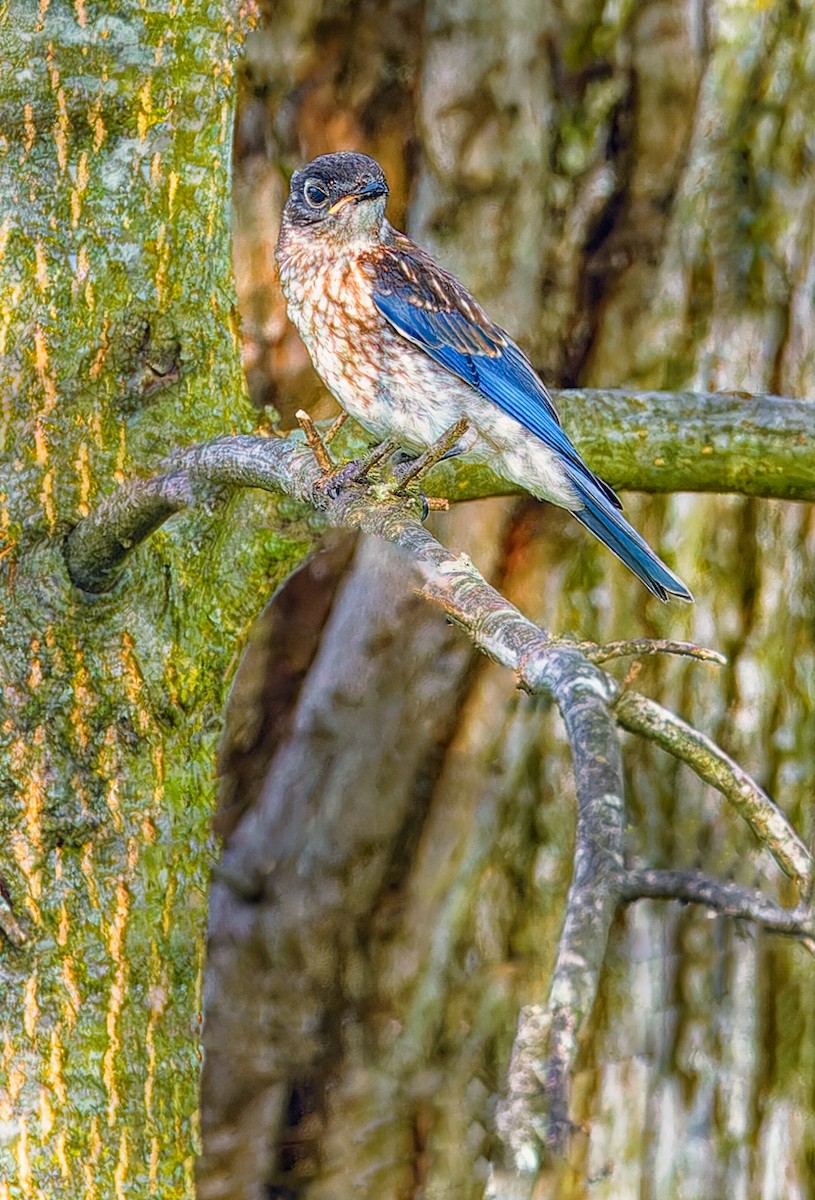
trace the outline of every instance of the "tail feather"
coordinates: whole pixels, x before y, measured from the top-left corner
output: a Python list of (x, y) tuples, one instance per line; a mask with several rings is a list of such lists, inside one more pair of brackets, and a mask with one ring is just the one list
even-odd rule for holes
[(611, 505), (603, 493), (584, 480), (572, 479), (585, 506), (572, 512), (575, 518), (595, 535), (604, 544), (639, 578), (648, 589), (662, 601), (667, 601), (670, 595), (692, 602), (693, 597), (690, 591), (674, 573), (668, 568), (626, 520), (620, 511)]

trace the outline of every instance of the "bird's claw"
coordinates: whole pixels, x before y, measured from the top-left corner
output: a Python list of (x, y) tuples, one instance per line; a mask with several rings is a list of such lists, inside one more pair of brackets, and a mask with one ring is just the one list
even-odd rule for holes
[(387, 440), (375, 446), (362, 458), (353, 460), (338, 467), (333, 463), (327, 448), (327, 442), (332, 440), (344, 421), (339, 417), (330, 428), (324, 441), (310, 416), (303, 410), (298, 410), (296, 417), (323, 475), (315, 485), (315, 491), (335, 500), (350, 484), (364, 482), (372, 470), (385, 459), (390, 457), (399, 450), (398, 442)]
[(444, 452), (439, 461), (446, 461), (467, 453), (472, 450), (477, 440), (477, 434), (475, 429), (469, 424), (460, 438)]
[[(310, 416), (300, 409), (296, 416), (323, 475), (313, 487), (317, 493), (334, 500), (351, 484), (367, 482), (370, 473), (386, 459), (392, 460), (394, 478), (389, 490), (395, 496), (409, 496), (409, 485), (437, 463), (469, 449), (472, 442), (466, 437), (470, 427), (465, 419), (460, 420), (426, 451), (417, 457), (399, 446), (398, 442), (388, 439), (376, 445), (364, 456), (338, 467), (332, 462), (326, 444), (342, 424), (339, 419), (332, 426), (326, 439), (322, 438)], [(449, 506), (445, 499), (426, 496), (419, 492), (422, 522), (426, 519), (431, 510), (446, 510)]]
[(346, 488), (351, 484), (359, 481), (362, 477), (362, 460), (353, 460), (340, 467), (332, 470), (321, 477), (315, 485), (315, 491), (324, 495), (330, 499), (336, 499), (341, 493)]

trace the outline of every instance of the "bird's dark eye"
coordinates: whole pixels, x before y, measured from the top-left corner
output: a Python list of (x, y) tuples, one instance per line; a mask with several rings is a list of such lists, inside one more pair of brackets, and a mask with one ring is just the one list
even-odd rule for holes
[(304, 197), (308, 205), (313, 208), (319, 208), (323, 206), (329, 198), (329, 194), (327, 188), (318, 180), (314, 179), (310, 179), (305, 182), (303, 190)]

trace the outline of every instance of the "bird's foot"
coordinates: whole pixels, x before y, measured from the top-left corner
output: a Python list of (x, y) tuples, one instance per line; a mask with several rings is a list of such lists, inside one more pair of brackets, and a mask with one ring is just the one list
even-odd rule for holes
[[(404, 490), (404, 479), (399, 477), (400, 468), (406, 468), (411, 464), (416, 463), (419, 458), (417, 454), (400, 448), (391, 458), (391, 464), (395, 470), (398, 482), (396, 490), (397, 494), (402, 494)], [(430, 511), (447, 511), (449, 507), (449, 500), (439, 497), (429, 497), (419, 491), (418, 496), (422, 506), (421, 521), (426, 520)], [(448, 451), (441, 459), (452, 457), (453, 453)], [(423, 470), (429, 469), (431, 464), (424, 464)]]
[(394, 454), (399, 448), (397, 441), (387, 440), (374, 447), (363, 457), (346, 463), (338, 467), (332, 460), (327, 448), (347, 419), (346, 414), (342, 414), (330, 427), (324, 440), (310, 417), (304, 410), (297, 410), (296, 417), (322, 473), (322, 477), (315, 486), (317, 490), (335, 498), (352, 483), (362, 482), (377, 465)]
[[(417, 456), (401, 450), (393, 458), (392, 462), (396, 484), (393, 490), (394, 495), (410, 495), (411, 485), (438, 463), (465, 452), (472, 447), (476, 435), (465, 418), (461, 418), (424, 452)], [(431, 510), (446, 511), (449, 507), (449, 503), (446, 499), (437, 497), (428, 497), (420, 491), (418, 497), (422, 507), (421, 520), (425, 520)]]
[(370, 474), (380, 463), (391, 457), (398, 448), (397, 443), (389, 439), (375, 447), (361, 458), (350, 461), (339, 467), (332, 466), (317, 483), (317, 489), (324, 492), (332, 498), (336, 498), (350, 484), (367, 482)]
[(315, 485), (315, 491), (324, 494), (330, 499), (337, 499), (346, 488), (360, 479), (360, 463), (354, 460), (323, 474)]
[(327, 447), (344, 423), (346, 417), (343, 413), (332, 425), (323, 439), (310, 416), (300, 409), (296, 416), (322, 473), (314, 489), (335, 500), (350, 484), (367, 482), (371, 472), (386, 460), (390, 460), (391, 482), (386, 489), (396, 496), (413, 495), (421, 504), (423, 521), (432, 510), (446, 510), (449, 506), (447, 499), (426, 496), (411, 487), (422, 475), (439, 462), (465, 452), (472, 446), (474, 434), (465, 418), (461, 419), (418, 457), (400, 447), (398, 442), (388, 439), (376, 445), (361, 458), (336, 466), (332, 460)]
[(465, 431), (451, 447), (444, 453), (439, 461), (446, 461), (467, 453), (473, 448), (477, 439), (477, 434), (471, 425), (467, 425)]

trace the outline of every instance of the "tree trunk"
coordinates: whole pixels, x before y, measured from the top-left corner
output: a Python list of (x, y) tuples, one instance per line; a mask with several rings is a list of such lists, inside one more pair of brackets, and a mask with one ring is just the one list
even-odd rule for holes
[[(568, 1159), (511, 1162), (511, 1115), (500, 1111), (520, 1006), (546, 1002), (572, 869), (574, 785), (562, 725), (550, 707), (516, 693), (511, 674), (461, 658), (456, 638), (399, 592), (389, 555), (365, 545), (345, 576), (335, 564), (330, 592), (304, 634), (309, 662), (290, 693), (272, 746), (250, 738), (239, 771), (229, 729), (222, 756), (233, 821), (212, 908), (201, 1197), (465, 1196), (774, 1197), (808, 1193), (814, 1153), (812, 1087), (815, 1009), (811, 962), (797, 946), (697, 908), (646, 900), (618, 918), (571, 1094), (572, 1139)], [(250, 204), (246, 178), (260, 175), (275, 204), (253, 209), (253, 231), (271, 247), (284, 187), (279, 168), (351, 144), (379, 156), (394, 183), (393, 219), (453, 269), (529, 351), (552, 383), (812, 394), (813, 182), (807, 140), (814, 100), (812, 14), (808, 8), (659, 4), (623, 9), (371, 4), (337, 12), (316, 4), (278, 8), (250, 54), (256, 94), (245, 106), (238, 215)], [(726, 651), (728, 668), (643, 659), (636, 685), (705, 730), (755, 775), (811, 841), (814, 773), (813, 510), (782, 502), (687, 497), (625, 500), (632, 521), (675, 565), (697, 596), (695, 608), (661, 607), (566, 515), (541, 505), (494, 500), (444, 518), (442, 540), (467, 549), (522, 610), (552, 631), (598, 642), (644, 635), (691, 638)], [(629, 863), (704, 870), (793, 902), (792, 890), (714, 791), (656, 749), (626, 744)], [(264, 271), (242, 277), (256, 394), (292, 411), (317, 390)], [(244, 663), (259, 696), (279, 675), (273, 652)], [(262, 105), (268, 106), (272, 161), (256, 154)]]
[(211, 860), (212, 766), (227, 672), (243, 633), (269, 588), (268, 577), (292, 564), (298, 530), (273, 539), (269, 501), (243, 498), (231, 504), (226, 522), (206, 515), (180, 519), (135, 554), (127, 579), (105, 597), (84, 595), (70, 585), (61, 553), (64, 535), (127, 471), (152, 469), (172, 446), (237, 427), (249, 417), (239, 365), (228, 225), (233, 63), (246, 13), (225, 0), (223, 4), (11, 5), (2, 13), (2, 162), (0, 166), (2, 477), (0, 492), (3, 710), (0, 765), (0, 1003), (3, 1047), (0, 1059), (0, 1196), (189, 1197), (196, 1144), (202, 961), (206, 891)]

